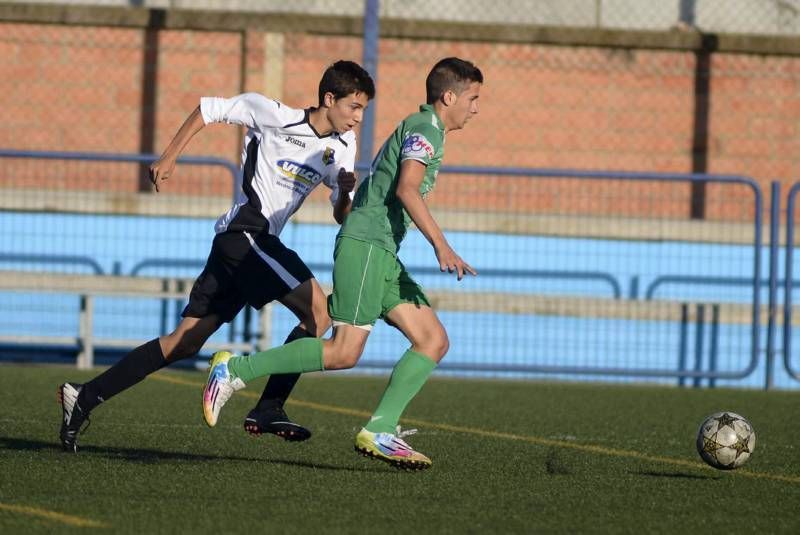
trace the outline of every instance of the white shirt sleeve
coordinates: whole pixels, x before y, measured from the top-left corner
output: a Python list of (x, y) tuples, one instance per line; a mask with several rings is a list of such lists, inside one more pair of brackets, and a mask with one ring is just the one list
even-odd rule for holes
[[(339, 169), (342, 168), (349, 172), (353, 172), (354, 168), (356, 151), (356, 137), (351, 131), (341, 137), (348, 144), (346, 146), (339, 144), (345, 151), (341, 156), (336, 158), (331, 170), (327, 175), (325, 179), (325, 184), (331, 188), (330, 201), (334, 206), (339, 196), (338, 175)], [(349, 193), (351, 200), (354, 197), (355, 189)]]
[(205, 124), (216, 123), (222, 123), (242, 125), (252, 129), (261, 131), (263, 126), (271, 127), (285, 125), (283, 110), (289, 111), (289, 109), (277, 102), (257, 93), (244, 93), (231, 98), (203, 97), (200, 102), (200, 109)]

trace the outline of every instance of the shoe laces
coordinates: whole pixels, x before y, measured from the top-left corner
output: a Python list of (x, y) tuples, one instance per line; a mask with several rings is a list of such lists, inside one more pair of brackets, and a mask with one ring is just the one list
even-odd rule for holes
[(396, 426), (396, 432), (395, 436), (401, 439), (407, 436), (413, 435), (417, 433), (418, 429), (412, 429), (402, 430), (400, 425)]
[(231, 397), (235, 390), (231, 385), (227, 383), (223, 383), (219, 388), (217, 395), (217, 403), (220, 407), (226, 403)]

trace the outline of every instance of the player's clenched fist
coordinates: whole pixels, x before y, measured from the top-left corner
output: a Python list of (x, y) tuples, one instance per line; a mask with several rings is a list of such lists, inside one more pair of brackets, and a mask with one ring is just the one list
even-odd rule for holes
[(340, 168), (337, 178), (338, 185), (341, 192), (346, 193), (353, 191), (357, 180), (355, 174), (352, 172), (347, 172), (344, 168)]

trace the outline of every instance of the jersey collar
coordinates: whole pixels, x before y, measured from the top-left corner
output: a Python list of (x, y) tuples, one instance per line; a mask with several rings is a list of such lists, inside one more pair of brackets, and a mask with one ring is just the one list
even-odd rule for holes
[(438, 115), (435, 110), (434, 106), (430, 104), (424, 104), (420, 105), (420, 112), (427, 112), (432, 114), (433, 118), (433, 124), (439, 129), (444, 132), (445, 130), (443, 123)]
[(314, 134), (320, 139), (330, 137), (336, 138), (340, 136), (335, 130), (323, 135), (318, 132), (310, 122), (310, 113), (314, 111), (319, 108), (314, 107), (304, 108), (304, 118), (302, 122), (306, 123)]

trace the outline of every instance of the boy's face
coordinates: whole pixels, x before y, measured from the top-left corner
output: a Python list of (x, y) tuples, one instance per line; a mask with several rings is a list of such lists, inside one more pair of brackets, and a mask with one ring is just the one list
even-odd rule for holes
[(450, 130), (455, 130), (463, 128), (472, 117), (478, 113), (478, 101), (481, 84), (478, 82), (471, 82), (456, 98), (449, 111), (450, 123), (451, 123)]
[(338, 99), (334, 98), (332, 93), (325, 94), (325, 103), (327, 107), (327, 117), (331, 124), (334, 130), (340, 133), (344, 133), (351, 130), (362, 121), (364, 112), (368, 104), (368, 96), (362, 92), (357, 92)]

